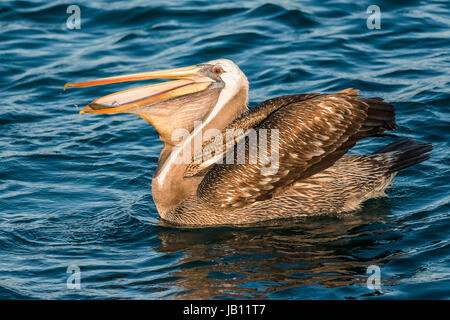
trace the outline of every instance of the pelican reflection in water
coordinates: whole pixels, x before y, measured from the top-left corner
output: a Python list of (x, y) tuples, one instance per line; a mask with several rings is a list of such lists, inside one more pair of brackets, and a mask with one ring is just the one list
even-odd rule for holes
[[(170, 287), (177, 291), (176, 299), (209, 299), (227, 297), (242, 299), (256, 298), (261, 299), (288, 299), (294, 295), (298, 299), (320, 299), (329, 297), (331, 288), (337, 297), (340, 291), (346, 297), (361, 297), (365, 295), (378, 295), (366, 287), (367, 277), (366, 271), (369, 265), (384, 265), (403, 256), (402, 250), (390, 244), (395, 243), (404, 236), (404, 229), (398, 226), (398, 221), (387, 219), (392, 213), (387, 202), (380, 198), (365, 202), (363, 211), (356, 215), (349, 214), (341, 217), (327, 216), (303, 217), (295, 219), (271, 221), (246, 226), (238, 229), (231, 227), (205, 228), (181, 228), (166, 226), (156, 228), (160, 244), (155, 249), (154, 242), (148, 244), (149, 248), (164, 254), (173, 255), (184, 252), (176, 267), (170, 270), (170, 276), (173, 280)], [(383, 273), (382, 282), (385, 287), (398, 283), (399, 279)], [(142, 281), (132, 280), (128, 286), (142, 285)], [(167, 274), (157, 275), (153, 277), (167, 277)]]
[[(80, 113), (134, 113), (146, 120), (157, 130), (164, 144), (152, 182), (152, 195), (161, 218), (174, 224), (189, 225), (245, 224), (280, 218), (343, 213), (355, 210), (367, 199), (382, 195), (398, 171), (428, 159), (432, 144), (400, 139), (370, 154), (362, 155), (345, 155), (358, 141), (367, 137), (383, 136), (384, 132), (395, 129), (395, 111), (393, 106), (378, 98), (360, 98), (357, 90), (348, 89), (332, 94), (313, 93), (288, 95), (269, 99), (252, 109), (248, 108), (248, 80), (236, 64), (229, 60), (221, 59), (189, 67), (119, 76), (78, 83), (68, 83), (65, 87), (85, 87), (130, 81), (153, 79), (177, 79), (172, 81), (127, 90), (96, 99), (84, 108)], [(267, 152), (258, 152), (256, 160), (251, 157), (256, 145), (249, 132), (257, 133), (258, 150), (263, 149), (258, 142), (265, 139)], [(202, 139), (210, 129), (217, 133), (209, 139)], [(180, 131), (188, 133), (181, 140), (179, 135)], [(270, 159), (277, 159), (275, 168)], [(230, 138), (229, 131), (238, 132)], [(267, 170), (269, 165), (275, 170)]]

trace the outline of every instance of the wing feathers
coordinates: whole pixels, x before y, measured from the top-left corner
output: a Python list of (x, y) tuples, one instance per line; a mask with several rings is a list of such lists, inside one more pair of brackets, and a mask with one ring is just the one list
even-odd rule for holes
[[(255, 120), (243, 118), (255, 116), (259, 117), (255, 129), (259, 140), (262, 136), (261, 132), (267, 132), (267, 150), (272, 151), (264, 156), (258, 155), (258, 163), (249, 164), (250, 141), (248, 136), (241, 141), (245, 144), (245, 164), (227, 163), (213, 166), (207, 173), (197, 189), (197, 196), (211, 206), (222, 208), (233, 208), (245, 206), (257, 201), (265, 200), (281, 193), (294, 182), (306, 178), (331, 166), (359, 140), (365, 137), (381, 133), (395, 127), (394, 108), (378, 98), (362, 99), (357, 98), (358, 90), (346, 89), (335, 94), (323, 95), (299, 95), (281, 97), (269, 100), (256, 107), (256, 111), (250, 112), (232, 123), (253, 123)], [(267, 163), (271, 156), (278, 156), (278, 169), (269, 175), (262, 172)], [(278, 130), (278, 148), (273, 148), (272, 134), (275, 134), (273, 130)], [(238, 159), (237, 152), (240, 148), (236, 145), (227, 152), (234, 152), (234, 161)]]
[[(311, 93), (307, 94), (301, 94), (279, 97), (267, 100), (254, 108), (246, 111), (241, 115), (230, 123), (221, 133), (221, 137), (217, 138), (213, 137), (209, 140), (205, 141), (201, 148), (200, 152), (194, 154), (189, 165), (186, 167), (184, 175), (186, 177), (199, 176), (203, 175), (237, 143), (246, 135), (248, 130), (255, 127), (267, 119), (270, 114), (288, 104), (294, 102), (310, 99), (319, 95), (318, 93)], [(227, 141), (228, 138), (227, 133), (231, 130), (235, 130), (236, 135), (233, 135), (233, 141)]]

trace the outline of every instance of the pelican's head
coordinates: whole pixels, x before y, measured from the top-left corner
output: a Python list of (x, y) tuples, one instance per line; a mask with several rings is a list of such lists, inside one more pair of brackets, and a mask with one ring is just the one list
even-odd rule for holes
[(143, 86), (115, 93), (96, 99), (85, 107), (80, 113), (104, 113), (108, 114), (121, 113), (133, 113), (139, 115), (153, 125), (160, 135), (161, 139), (170, 146), (172, 133), (176, 129), (185, 129), (192, 133), (195, 121), (201, 121), (215, 126), (220, 130), (247, 108), (248, 84), (247, 78), (235, 63), (226, 59), (220, 59), (192, 66), (174, 69), (117, 76), (78, 83), (68, 83), (63, 87), (88, 87), (123, 82), (153, 79), (177, 79), (177, 80)]

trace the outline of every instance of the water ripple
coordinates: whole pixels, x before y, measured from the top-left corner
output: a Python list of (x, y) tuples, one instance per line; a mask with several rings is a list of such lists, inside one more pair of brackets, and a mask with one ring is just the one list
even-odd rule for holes
[[(368, 0), (361, 3), (321, 1), (266, 3), (251, 1), (206, 2), (200, 1), (117, 1), (79, 1), (82, 21), (81, 30), (68, 30), (66, 25), (68, 1), (46, 2), (21, 0), (0, 3), (0, 91), (2, 98), (0, 117), (0, 299), (176, 299), (245, 298), (308, 299), (449, 298), (449, 176), (449, 102), (450, 44), (448, 4), (444, 1), (390, 1), (381, 3), (382, 17), (380, 30), (369, 30), (366, 26)], [(190, 65), (221, 57), (230, 58), (240, 65), (250, 80), (250, 106), (276, 95), (309, 92), (330, 92), (352, 87), (360, 89), (363, 96), (380, 96), (396, 105), (399, 135), (433, 143), (434, 148), (431, 160), (400, 172), (386, 198), (369, 200), (359, 212), (341, 217), (319, 217), (236, 228), (178, 229), (160, 223), (150, 188), (151, 181), (162, 145), (155, 130), (134, 115), (100, 116), (78, 115), (79, 109), (97, 97), (135, 86), (131, 83), (62, 92), (65, 82), (150, 70)], [(382, 292), (373, 292), (366, 287), (368, 265), (380, 265), (382, 272)], [(68, 265), (78, 265), (82, 272), (82, 290), (68, 290), (66, 286)], [(373, 139), (357, 144), (357, 152), (368, 152), (387, 142)]]

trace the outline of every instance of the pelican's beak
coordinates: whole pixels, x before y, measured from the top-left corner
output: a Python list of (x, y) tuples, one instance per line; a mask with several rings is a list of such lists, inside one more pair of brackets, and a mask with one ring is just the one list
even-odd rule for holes
[(201, 73), (202, 66), (191, 66), (187, 67), (159, 71), (139, 73), (99, 79), (85, 82), (75, 83), (68, 83), (64, 86), (64, 90), (68, 87), (88, 87), (116, 83), (152, 79), (179, 79), (177, 80), (135, 88), (115, 93), (96, 99), (79, 112), (80, 114), (87, 113), (121, 113), (125, 112), (138, 113), (140, 108), (145, 107), (151, 104), (177, 97), (202, 91), (208, 88), (215, 81)]

